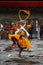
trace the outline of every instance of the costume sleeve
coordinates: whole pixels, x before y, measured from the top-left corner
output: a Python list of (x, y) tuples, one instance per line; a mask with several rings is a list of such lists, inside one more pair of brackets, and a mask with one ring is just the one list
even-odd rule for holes
[(32, 25), (27, 25), (26, 28), (28, 31), (30, 29)]

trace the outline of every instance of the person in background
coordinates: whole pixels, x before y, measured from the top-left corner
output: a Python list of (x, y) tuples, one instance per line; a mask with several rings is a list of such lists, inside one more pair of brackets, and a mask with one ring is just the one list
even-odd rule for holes
[(3, 32), (3, 25), (0, 21), (0, 40)]
[(17, 31), (18, 24), (17, 23), (13, 23), (11, 29), (11, 33), (14, 34), (15, 34), (16, 29)]
[(5, 38), (8, 39), (8, 34), (10, 30), (10, 25), (8, 21), (6, 21), (4, 26)]

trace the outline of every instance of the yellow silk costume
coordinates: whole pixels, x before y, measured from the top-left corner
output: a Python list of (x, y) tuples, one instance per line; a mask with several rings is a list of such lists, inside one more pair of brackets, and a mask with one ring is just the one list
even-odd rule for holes
[(8, 36), (10, 41), (11, 40), (12, 42), (11, 38), (13, 37), (17, 39), (18, 41), (18, 43), (16, 44), (18, 44), (23, 48), (30, 49), (31, 47), (30, 41), (29, 41), (27, 37), (22, 37), (22, 39), (20, 39), (20, 34), (9, 34)]

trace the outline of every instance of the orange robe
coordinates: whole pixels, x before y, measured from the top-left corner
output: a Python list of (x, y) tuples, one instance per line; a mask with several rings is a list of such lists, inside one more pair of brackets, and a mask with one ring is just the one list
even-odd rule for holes
[(18, 44), (23, 48), (30, 49), (31, 48), (31, 44), (27, 37), (22, 37), (22, 39), (20, 39), (20, 34), (9, 34), (9, 39), (10, 41), (12, 37), (16, 38), (18, 41), (18, 43), (16, 44)]

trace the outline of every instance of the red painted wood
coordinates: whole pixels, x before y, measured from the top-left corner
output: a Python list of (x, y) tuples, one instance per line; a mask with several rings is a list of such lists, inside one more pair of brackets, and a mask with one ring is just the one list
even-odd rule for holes
[(18, 1), (20, 2), (12, 1), (13, 2), (9, 1), (5, 2), (7, 1), (1, 1), (0, 4), (0, 6), (4, 6), (13, 7), (43, 7), (43, 2), (41, 1), (26, 1), (22, 2), (24, 1)]

